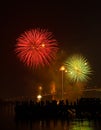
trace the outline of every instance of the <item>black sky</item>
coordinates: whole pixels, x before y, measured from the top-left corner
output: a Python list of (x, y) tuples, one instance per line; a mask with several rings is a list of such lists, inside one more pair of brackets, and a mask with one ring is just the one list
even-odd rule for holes
[[(100, 3), (80, 2), (59, 2), (58, 3), (54, 2), (46, 2), (42, 1), (27, 2), (25, 1), (21, 2), (15, 1), (10, 3), (5, 2), (1, 3), (0, 14), (0, 34), (1, 38), (0, 55), (1, 62), (0, 63), (0, 75), (1, 79), (0, 86), (0, 97), (8, 97), (31, 94), (30, 93), (30, 91), (32, 91), (34, 85), (38, 80), (38, 79), (35, 72), (34, 77), (33, 76), (32, 71), (27, 68), (19, 61), (14, 53), (14, 47), (16, 43), (16, 39), (18, 38), (20, 34), (29, 29), (38, 27), (41, 28), (45, 28), (52, 32), (55, 37), (58, 41), (59, 43), (59, 47), (67, 53), (67, 55), (76, 53), (80, 53), (84, 55), (89, 61), (92, 67), (94, 72), (91, 83), (93, 87), (94, 86), (100, 87), (101, 85), (100, 77), (101, 75), (100, 70), (101, 72), (101, 62), (100, 57), (101, 49), (101, 12)], [(33, 81), (35, 77), (36, 79), (37, 80)], [(39, 81), (42, 82), (42, 80)]]

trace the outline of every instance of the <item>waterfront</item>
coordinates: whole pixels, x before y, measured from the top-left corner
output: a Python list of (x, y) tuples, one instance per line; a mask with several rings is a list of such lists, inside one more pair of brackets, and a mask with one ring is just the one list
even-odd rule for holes
[(6, 105), (0, 106), (0, 130), (48, 130), (46, 129), (51, 130), (101, 130), (101, 121), (96, 119), (97, 120), (79, 119), (74, 118), (70, 119), (42, 119), (26, 120), (27, 119), (23, 120), (16, 120), (15, 115), (14, 108), (14, 104), (8, 104)]

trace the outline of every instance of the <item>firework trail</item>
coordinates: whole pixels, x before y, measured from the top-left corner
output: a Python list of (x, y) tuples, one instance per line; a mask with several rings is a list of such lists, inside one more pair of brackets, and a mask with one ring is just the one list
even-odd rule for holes
[(40, 28), (36, 29), (32, 29), (28, 31), (26, 31), (22, 34), (21, 35), (17, 40), (17, 42), (16, 46), (15, 51), (20, 60), (28, 66), (31, 67), (35, 67), (36, 69), (39, 65), (40, 66), (50, 65), (51, 62), (55, 60), (57, 51), (58, 51), (58, 47), (57, 42), (53, 37), (52, 32), (48, 32), (48, 31), (44, 29), (39, 29)]
[(85, 58), (81, 55), (74, 55), (70, 57), (66, 60), (65, 65), (65, 66), (67, 70), (67, 75), (70, 80), (74, 82), (87, 82), (90, 77), (89, 77), (92, 71), (91, 72), (91, 68), (86, 58)]

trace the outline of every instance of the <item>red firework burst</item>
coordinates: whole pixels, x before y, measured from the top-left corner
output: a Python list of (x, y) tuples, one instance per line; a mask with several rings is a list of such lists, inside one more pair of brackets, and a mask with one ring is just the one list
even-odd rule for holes
[(17, 55), (20, 59), (22, 61), (28, 66), (31, 67), (38, 67), (39, 65), (43, 66), (45, 65), (49, 65), (51, 61), (55, 59), (56, 58), (56, 54), (58, 50), (58, 48), (57, 41), (53, 38), (52, 33), (47, 31), (48, 30), (42, 29), (32, 29), (28, 31), (27, 31), (22, 34), (21, 35), (17, 40), (16, 48), (15, 50)]

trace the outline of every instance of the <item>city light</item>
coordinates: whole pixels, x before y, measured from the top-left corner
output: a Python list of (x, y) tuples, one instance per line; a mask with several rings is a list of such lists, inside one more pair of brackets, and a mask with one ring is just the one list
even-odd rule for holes
[(38, 102), (41, 101), (42, 97), (42, 95), (37, 95), (37, 100)]
[(60, 69), (62, 75), (61, 76), (61, 98), (63, 101), (64, 97), (64, 74), (65, 70), (66, 70), (64, 66), (61, 66)]

